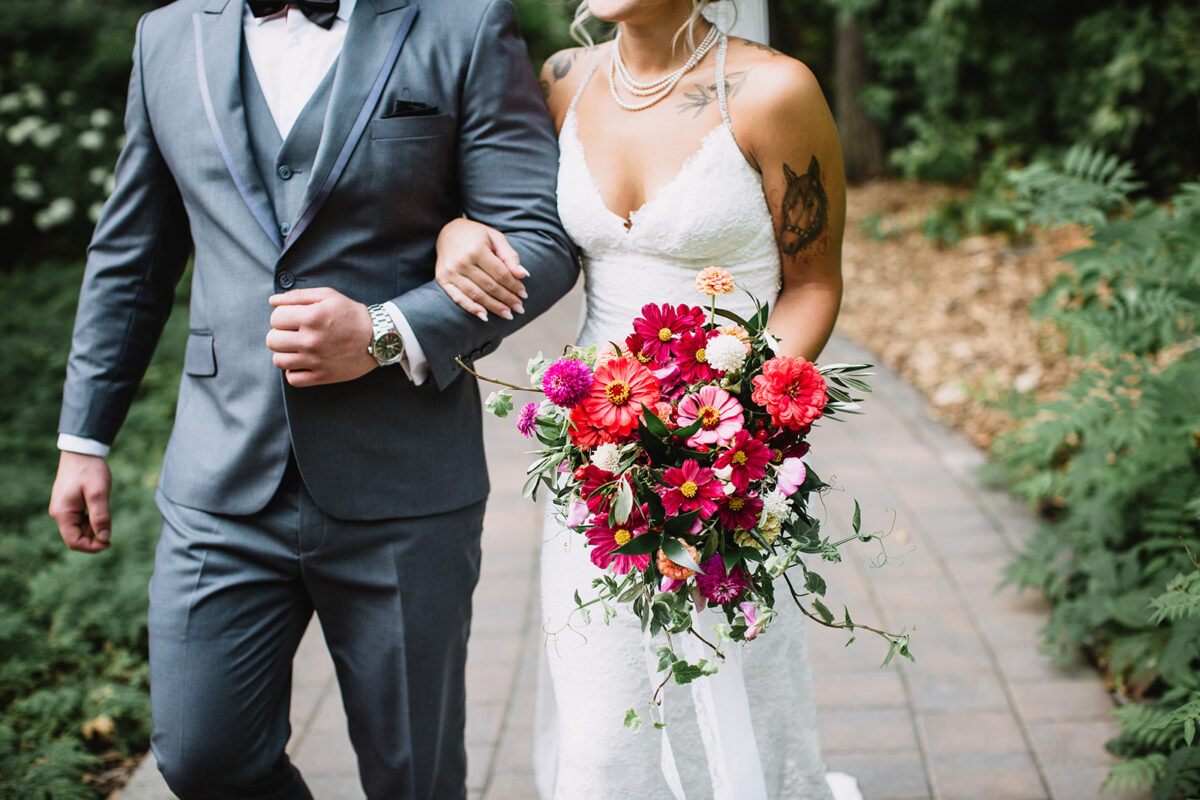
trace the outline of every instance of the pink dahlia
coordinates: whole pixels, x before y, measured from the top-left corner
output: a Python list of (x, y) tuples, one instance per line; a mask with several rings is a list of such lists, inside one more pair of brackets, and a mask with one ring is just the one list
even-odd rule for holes
[(763, 507), (763, 502), (759, 498), (735, 493), (725, 497), (719, 502), (717, 514), (722, 526), (731, 531), (741, 530), (746, 531), (752, 528), (757, 522)]
[(731, 602), (741, 595), (748, 585), (745, 574), (739, 566), (727, 572), (722, 556), (715, 553), (701, 565), (701, 572), (696, 574), (696, 584), (703, 596), (712, 603), (723, 605)]
[(647, 532), (648, 526), (648, 507), (644, 505), (633, 510), (625, 522), (618, 524), (611, 521), (608, 513), (597, 516), (593, 525), (587, 532), (586, 536), (591, 547), (590, 558), (598, 568), (607, 569), (611, 564), (613, 573), (617, 575), (627, 574), (631, 569), (644, 570), (648, 567), (650, 556), (646, 554), (634, 556), (616, 555), (612, 552), (627, 543), (632, 539)]
[(543, 390), (547, 398), (556, 405), (571, 410), (586, 398), (593, 382), (593, 376), (591, 370), (586, 363), (578, 359), (563, 357), (552, 364), (546, 369), (542, 379)]
[[(643, 340), (639, 351), (655, 361), (661, 363), (669, 362), (675, 354), (675, 347), (681, 335), (693, 329), (700, 323), (685, 311), (681, 312), (667, 304), (657, 305), (651, 303), (642, 307), (642, 316), (633, 321), (634, 333)], [(686, 305), (679, 308), (686, 309)]]
[(736, 433), (729, 444), (729, 449), (721, 453), (713, 464), (715, 468), (731, 467), (730, 481), (738, 491), (745, 492), (751, 481), (758, 480), (765, 476), (766, 468), (772, 457), (771, 449), (757, 440), (747, 431), (743, 429)]
[(579, 406), (593, 424), (616, 438), (626, 436), (635, 426), (642, 413), (642, 406), (653, 407), (660, 397), (659, 385), (650, 370), (632, 357), (622, 357), (614, 359), (596, 370), (589, 393)]
[(703, 444), (725, 444), (737, 433), (742, 430), (744, 418), (742, 406), (727, 391), (715, 386), (704, 386), (696, 392), (685, 397), (678, 405), (677, 418), (680, 427), (688, 427), (699, 420), (700, 428), (686, 442), (693, 447)]
[(661, 495), (664, 508), (669, 516), (676, 516), (683, 512), (699, 509), (701, 517), (707, 519), (717, 511), (716, 501), (724, 496), (722, 485), (711, 469), (701, 467), (695, 459), (688, 459), (679, 467), (671, 467), (664, 471)]
[(517, 421), (517, 429), (526, 438), (530, 437), (534, 432), (537, 420), (538, 403), (530, 402), (523, 407)]
[(752, 399), (769, 411), (773, 424), (796, 430), (805, 428), (822, 415), (827, 397), (825, 380), (815, 365), (800, 357), (778, 356), (764, 363), (762, 374), (754, 377)]
[(698, 329), (681, 337), (676, 349), (675, 363), (679, 368), (682, 380), (690, 384), (713, 381), (721, 374), (708, 363), (705, 350), (708, 340), (716, 335), (715, 332)]

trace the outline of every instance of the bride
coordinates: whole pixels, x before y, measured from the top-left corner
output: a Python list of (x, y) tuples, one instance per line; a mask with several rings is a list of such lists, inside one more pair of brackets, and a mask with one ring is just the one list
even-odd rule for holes
[[(546, 61), (541, 80), (559, 135), (558, 207), (565, 228), (578, 246), (585, 271), (586, 315), (578, 341), (584, 346), (622, 340), (645, 302), (696, 303), (695, 274), (710, 263), (725, 266), (743, 287), (772, 305), (769, 326), (785, 353), (816, 360), (834, 326), (842, 290), (840, 262), (845, 196), (840, 146), (831, 114), (816, 80), (805, 66), (765, 45), (766, 0), (737, 0), (744, 38), (727, 35), (713, 20), (727, 3), (704, 0), (586, 0), (577, 11), (575, 32), (589, 16), (617, 25), (614, 40), (557, 53)], [(541, 595), (546, 641), (540, 673), (535, 773), (542, 800), (713, 798), (717, 800), (822, 800), (860, 797), (852, 778), (823, 772), (802, 615), (782, 609), (766, 638), (729, 659), (710, 688), (671, 686), (664, 699), (665, 728), (632, 734), (621, 725), (627, 708), (643, 709), (657, 682), (647, 664), (647, 643), (633, 614), (581, 628), (571, 617), (575, 589), (586, 591), (596, 573), (580, 538), (550, 521), (542, 550)], [(464, 219), (448, 225), (439, 241), (438, 280), (452, 298), (472, 314), (520, 312), (521, 270), (501, 234)], [(750, 300), (739, 293), (726, 298), (731, 311), (751, 312)], [(740, 703), (713, 702), (717, 693), (733, 692)], [(479, 257), (481, 236), (493, 252)], [(749, 712), (728, 714), (731, 704)]]

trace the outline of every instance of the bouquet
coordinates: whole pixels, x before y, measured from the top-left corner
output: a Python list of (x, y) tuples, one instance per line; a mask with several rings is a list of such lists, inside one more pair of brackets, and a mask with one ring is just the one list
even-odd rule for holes
[[(528, 365), (531, 387), (475, 376), (506, 387), (487, 398), (487, 409), (501, 418), (514, 411), (511, 390), (537, 392), (543, 399), (525, 404), (516, 418), (519, 432), (540, 442), (522, 492), (533, 499), (541, 485), (548, 489), (560, 521), (586, 539), (596, 574), (588, 600), (575, 591), (577, 610), (586, 624), (594, 606), (602, 609), (606, 623), (625, 605), (651, 634), (665, 633), (667, 644), (657, 650), (659, 671), (682, 685), (717, 670), (729, 642), (745, 642), (766, 635), (779, 612), (780, 594), (816, 623), (852, 633), (859, 628), (877, 633), (889, 643), (885, 666), (897, 653), (910, 659), (908, 633), (893, 634), (855, 622), (846, 608), (838, 619), (824, 601), (826, 582), (810, 564), (812, 557), (837, 563), (842, 546), (879, 536), (862, 532), (858, 502), (851, 521), (855, 535), (838, 541), (822, 536), (811, 502), (827, 487), (810, 464), (807, 436), (817, 420), (855, 413), (855, 391), (868, 392), (866, 364), (814, 365), (804, 359), (778, 354), (778, 343), (766, 329), (768, 308), (754, 298), (756, 313), (748, 320), (717, 306), (717, 297), (734, 291), (734, 278), (720, 266), (701, 271), (696, 288), (710, 299), (709, 306), (646, 304), (623, 342), (588, 348), (569, 347), (553, 362), (539, 354)], [(696, 636), (712, 655), (691, 661), (681, 656), (672, 635)], [(712, 633), (696, 629), (697, 614), (709, 607), (725, 617)], [(638, 724), (632, 711), (626, 722)]]

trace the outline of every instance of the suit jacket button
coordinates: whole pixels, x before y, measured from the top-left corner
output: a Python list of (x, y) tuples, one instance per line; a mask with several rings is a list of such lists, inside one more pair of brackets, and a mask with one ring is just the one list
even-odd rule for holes
[(278, 167), (277, 172), (278, 176), (283, 180), (289, 180), (293, 174), (293, 170), (288, 165), (284, 164)]
[(282, 271), (277, 275), (277, 280), (279, 287), (285, 290), (289, 290), (295, 285), (295, 279), (293, 274), (288, 271)]
[(282, 223), (279, 228), (281, 234), (285, 239), (291, 231), (291, 225), (288, 223)]

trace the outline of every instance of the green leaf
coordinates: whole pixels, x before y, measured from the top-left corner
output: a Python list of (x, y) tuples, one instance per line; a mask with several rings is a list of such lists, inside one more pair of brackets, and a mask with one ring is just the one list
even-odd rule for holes
[(825, 580), (818, 574), (814, 572), (806, 570), (805, 579), (805, 586), (807, 590), (821, 596), (825, 595), (827, 588)]
[(623, 726), (634, 732), (638, 731), (643, 723), (641, 718), (634, 709), (630, 708), (626, 712)]
[(642, 415), (639, 422), (639, 426), (644, 426), (651, 435), (662, 438), (670, 436), (670, 431), (663, 422), (652, 409), (643, 404), (642, 407)]
[(677, 655), (668, 647), (664, 646), (660, 646), (656, 652), (658, 662), (657, 671), (661, 672), (670, 668), (673, 664), (679, 660)]
[(653, 553), (658, 550), (661, 544), (661, 535), (648, 532), (632, 538), (625, 544), (611, 551), (615, 555), (633, 556)]
[(720, 308), (716, 308), (716, 315), (724, 318), (730, 320), (749, 332), (751, 326), (749, 322), (736, 314), (727, 310)]
[(666, 535), (670, 537), (679, 537), (688, 533), (691, 529), (696, 519), (699, 514), (699, 510), (694, 510), (677, 516), (667, 520), (664, 527)]
[(499, 418), (505, 418), (511, 413), (514, 407), (513, 399), (510, 391), (506, 389), (502, 390), (491, 392), (487, 398), (485, 404), (488, 412)]
[(616, 493), (613, 499), (610, 511), (610, 522), (621, 525), (628, 519), (633, 507), (634, 500), (631, 487), (627, 480), (619, 480)]
[(859, 536), (861, 527), (861, 509), (858, 501), (854, 500), (854, 512), (852, 518), (852, 527), (855, 534)]
[(680, 566), (699, 572), (700, 568), (691, 557), (688, 551), (677, 539), (671, 538), (664, 541), (662, 545), (663, 552), (671, 561)]
[(832, 623), (834, 619), (834, 615), (832, 613), (820, 599), (814, 597), (812, 601), (815, 609), (826, 623)]

